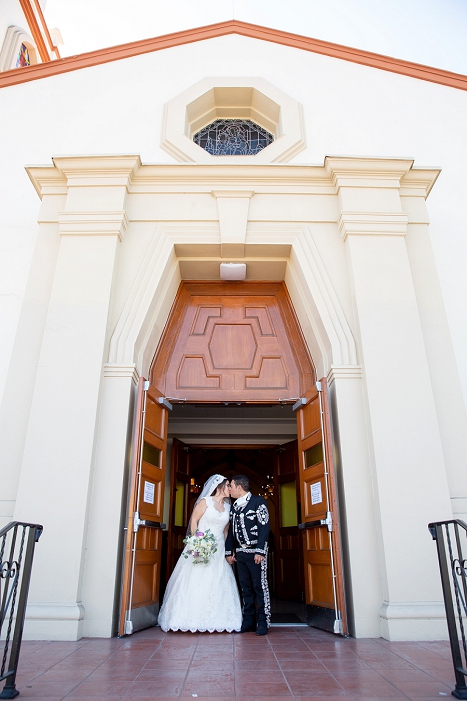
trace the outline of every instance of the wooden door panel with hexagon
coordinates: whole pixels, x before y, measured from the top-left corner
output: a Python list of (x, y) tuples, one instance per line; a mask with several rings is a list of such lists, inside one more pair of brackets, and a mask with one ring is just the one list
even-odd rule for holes
[(312, 370), (291, 305), (283, 285), (278, 283), (246, 284), (241, 287), (231, 284), (185, 283), (182, 288), (178, 299), (179, 313), (169, 324), (157, 355), (152, 372), (153, 383), (167, 396), (207, 402), (228, 401), (276, 401), (280, 398), (298, 396), (303, 388), (310, 387), (313, 381)]

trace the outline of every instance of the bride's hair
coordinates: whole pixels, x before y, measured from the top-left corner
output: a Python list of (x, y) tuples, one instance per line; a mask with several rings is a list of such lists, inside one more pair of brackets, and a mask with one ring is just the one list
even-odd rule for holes
[(221, 483), (219, 483), (211, 494), (210, 496), (214, 496), (218, 493), (220, 493), (228, 482), (229, 481), (228, 479), (224, 479)]

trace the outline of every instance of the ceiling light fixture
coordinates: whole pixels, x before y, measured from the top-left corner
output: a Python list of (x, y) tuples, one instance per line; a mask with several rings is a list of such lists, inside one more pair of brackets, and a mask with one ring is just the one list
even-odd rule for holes
[(246, 263), (220, 263), (220, 280), (228, 280), (232, 281), (245, 280), (246, 276)]

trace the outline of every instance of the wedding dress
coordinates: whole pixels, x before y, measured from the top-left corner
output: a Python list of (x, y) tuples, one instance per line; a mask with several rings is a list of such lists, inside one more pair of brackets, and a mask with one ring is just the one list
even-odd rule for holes
[(199, 521), (197, 529), (204, 532), (209, 529), (216, 539), (217, 549), (207, 564), (194, 564), (190, 554), (187, 560), (182, 553), (175, 567), (168, 583), (158, 620), (159, 624), (164, 631), (172, 630), (210, 632), (239, 631), (242, 623), (242, 615), (239, 594), (232, 568), (225, 559), (224, 529), (228, 522), (230, 506), (225, 502), (223, 512), (219, 512), (215, 507), (212, 497), (206, 496), (207, 509)]

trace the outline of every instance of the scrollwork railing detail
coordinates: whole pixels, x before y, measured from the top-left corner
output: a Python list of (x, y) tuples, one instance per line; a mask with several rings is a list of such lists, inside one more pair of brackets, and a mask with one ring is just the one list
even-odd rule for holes
[(452, 695), (460, 699), (467, 699), (467, 688), (466, 684), (467, 672), (467, 649), (466, 634), (467, 610), (467, 561), (463, 554), (463, 543), (466, 548), (467, 524), (460, 520), (451, 520), (442, 522), (430, 523), (428, 527), (432, 537), (436, 541), (446, 615), (453, 663), (456, 681), (456, 686)]
[(42, 525), (14, 522), (0, 530), (0, 634), (2, 638), (3, 652), (0, 665), (0, 681), (5, 681), (5, 685), (0, 695), (0, 699), (11, 699), (19, 694), (16, 688), (16, 676), (23, 631), (29, 586), (35, 545), (42, 532)]

